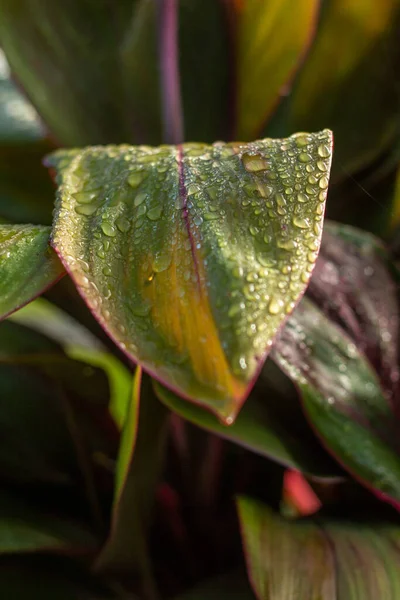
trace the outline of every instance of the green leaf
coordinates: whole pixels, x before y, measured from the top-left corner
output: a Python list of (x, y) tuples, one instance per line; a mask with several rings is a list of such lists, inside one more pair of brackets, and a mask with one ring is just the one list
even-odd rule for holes
[(266, 140), (245, 144), (193, 144), (155, 148), (127, 146), (85, 149), (73, 158), (57, 153), (53, 165), (61, 164), (59, 175), (61, 179), (52, 238), (52, 243), (85, 300), (99, 321), (118, 345), (147, 371), (179, 393), (208, 407), (228, 423), (232, 422), (245, 398), (278, 330), (306, 288), (318, 253), (330, 163), (331, 133), (326, 131), (316, 134), (299, 134), (285, 140)]
[(293, 313), (272, 352), (272, 357), (287, 375), (298, 385), (307, 417), (326, 446), (345, 468), (367, 485), (373, 487), (381, 497), (400, 505), (400, 457), (398, 451), (398, 426), (391, 404), (384, 393), (377, 376), (369, 363), (350, 337), (330, 320), (307, 299), (303, 299), (297, 310)]
[(371, 521), (367, 523), (361, 522), (334, 521), (321, 518), (314, 522), (309, 520), (290, 522), (275, 514), (269, 507), (249, 498), (241, 497), (238, 502), (239, 515), (249, 575), (257, 600), (373, 600), (380, 598), (387, 600), (397, 600), (400, 593), (400, 529), (397, 524)]
[(165, 427), (167, 413), (154, 394), (151, 379), (137, 368), (134, 379), (131, 402), (129, 406), (122, 435), (116, 468), (115, 491), (110, 535), (97, 561), (97, 569), (107, 572), (135, 572), (141, 579), (145, 590), (154, 596), (154, 585), (148, 547), (148, 529), (163, 455), (162, 450), (165, 439)]
[(117, 358), (108, 352), (97, 338), (75, 319), (54, 305), (42, 298), (38, 298), (11, 316), (12, 321), (23, 324), (50, 337), (61, 345), (67, 355), (71, 358), (102, 369), (108, 375), (110, 390), (109, 412), (120, 430), (123, 426), (131, 394), (131, 373)]
[(400, 4), (398, 0), (389, 0), (385, 2), (350, 0), (331, 0), (325, 3), (316, 38), (295, 86), (289, 108), (288, 131), (330, 127), (335, 133), (335, 158), (333, 171), (336, 178), (343, 178), (347, 173), (363, 167), (379, 155), (398, 136), (398, 91), (393, 79), (398, 67), (400, 55), (398, 41), (400, 14)]
[[(20, 482), (53, 482), (68, 486), (75, 481), (79, 472), (81, 456), (77, 457), (76, 435), (78, 430), (84, 441), (91, 461), (100, 456), (114, 458), (117, 430), (113, 434), (107, 407), (109, 394), (106, 377), (103, 372), (81, 362), (74, 361), (63, 355), (61, 348), (47, 338), (18, 324), (6, 321), (0, 324), (0, 470), (2, 477)], [(79, 425), (71, 427), (79, 410)]]
[(212, 415), (201, 408), (180, 398), (158, 383), (154, 382), (155, 390), (161, 401), (171, 410), (192, 423), (251, 451), (271, 459), (285, 466), (318, 476), (334, 476), (339, 473), (336, 467), (316, 441), (305, 420), (298, 405), (298, 399), (291, 389), (276, 380), (284, 377), (276, 368), (272, 361), (267, 361), (255, 386), (233, 425), (228, 427), (222, 424)]
[(304, 57), (314, 33), (320, 4), (320, 0), (293, 3), (292, 0), (270, 0), (266, 2), (259, 2), (238, 0), (236, 19), (236, 73), (237, 89), (236, 112), (236, 130), (235, 137), (245, 141), (253, 139), (260, 134), (265, 123), (279, 101), (284, 87), (294, 75)]
[(0, 496), (0, 554), (39, 552), (84, 553), (93, 552), (96, 548), (97, 542), (87, 528), (75, 522), (47, 512), (30, 501), (22, 500), (16, 495), (1, 491)]
[(0, 5), (0, 34), (3, 47), (13, 70), (35, 106), (55, 136), (65, 145), (80, 145), (129, 141), (133, 143), (161, 143), (161, 127), (156, 28), (156, 4), (147, 0), (121, 0), (117, 4), (112, 0), (101, 0), (100, 4), (87, 0), (72, 0), (67, 4), (43, 3), (36, 0), (23, 0), (16, 3), (9, 0), (1, 0)]
[(224, 575), (213, 579), (199, 585), (192, 590), (181, 595), (173, 600), (254, 600), (255, 597), (244, 574), (240, 573), (229, 573), (228, 575)]
[(30, 301), (56, 282), (64, 273), (63, 267), (48, 244), (50, 230), (46, 227), (27, 225), (0, 225), (0, 319), (5, 317)]

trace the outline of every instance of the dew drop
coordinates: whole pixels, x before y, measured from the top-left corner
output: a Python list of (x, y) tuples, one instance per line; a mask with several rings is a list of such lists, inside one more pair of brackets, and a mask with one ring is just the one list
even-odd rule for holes
[(140, 185), (144, 178), (144, 173), (142, 172), (134, 172), (128, 177), (127, 181), (130, 186), (135, 189), (136, 188)]
[(298, 156), (298, 160), (302, 163), (307, 163), (311, 161), (312, 160), (312, 156), (310, 154), (303, 152), (301, 152)]
[(329, 157), (330, 153), (330, 150), (328, 146), (323, 144), (321, 144), (318, 148), (317, 152), (320, 157), (325, 158)]
[(280, 313), (283, 307), (283, 300), (275, 296), (272, 296), (269, 302), (268, 307), (268, 312), (272, 315), (276, 315)]
[(295, 215), (292, 220), (294, 225), (299, 228), (301, 229), (305, 229), (309, 227), (310, 224), (309, 223), (308, 219), (299, 217)]
[(156, 206), (148, 211), (147, 214), (147, 218), (153, 221), (154, 221), (158, 220), (161, 216), (163, 211), (163, 207), (161, 206)]
[(138, 206), (143, 203), (146, 198), (146, 193), (142, 192), (140, 192), (135, 196), (133, 204), (137, 207)]
[(107, 221), (103, 221), (101, 225), (101, 228), (104, 234), (109, 237), (114, 237), (116, 234), (116, 230), (114, 226), (110, 223)]
[(319, 180), (319, 187), (324, 190), (324, 189), (328, 188), (329, 182), (329, 181), (328, 177), (324, 176)]
[(80, 215), (86, 216), (90, 216), (94, 214), (97, 210), (97, 206), (94, 204), (81, 204), (83, 205), (79, 205), (75, 206), (75, 212)]
[(129, 231), (131, 225), (130, 221), (126, 218), (122, 216), (121, 216), (116, 219), (116, 225), (120, 232), (125, 233)]
[(268, 162), (259, 154), (254, 154), (254, 155), (246, 153), (242, 155), (242, 159), (245, 169), (249, 172), (256, 172), (266, 170), (268, 167)]

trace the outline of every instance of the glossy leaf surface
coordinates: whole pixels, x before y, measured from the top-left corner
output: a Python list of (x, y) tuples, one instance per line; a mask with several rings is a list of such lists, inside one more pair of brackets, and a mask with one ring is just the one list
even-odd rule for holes
[(398, 506), (400, 505), (400, 456), (398, 438), (398, 317), (397, 290), (388, 272), (387, 257), (382, 246), (371, 236), (348, 227), (330, 226), (324, 241), (319, 264), (316, 268), (314, 280), (309, 289), (309, 293), (323, 309), (324, 313), (309, 299), (304, 299), (288, 322), (273, 350), (272, 357), (300, 389), (307, 417), (326, 446), (349, 471), (382, 497)]
[(5, 317), (30, 301), (56, 282), (64, 273), (62, 265), (48, 243), (50, 230), (46, 227), (26, 225), (0, 225), (0, 317)]
[(236, 64), (237, 90), (236, 111), (236, 138), (250, 140), (260, 135), (266, 120), (279, 102), (284, 87), (294, 75), (295, 71), (299, 66), (312, 39), (320, 6), (320, 0), (293, 3), (292, 0), (270, 0), (264, 2), (238, 0), (237, 4), (236, 25)]
[(270, 508), (252, 499), (243, 497), (239, 499), (238, 505), (244, 546), (250, 579), (258, 600), (374, 600), (379, 597), (388, 600), (396, 600), (400, 593), (400, 529), (397, 524), (374, 522), (362, 522), (330, 521), (326, 519), (297, 521), (288, 521), (273, 513)]
[(316, 134), (299, 134), (285, 140), (265, 140), (243, 145), (217, 143), (212, 146), (193, 144), (155, 148), (141, 147), (95, 147), (78, 152), (56, 153), (48, 162), (58, 167), (60, 185), (52, 240), (53, 245), (92, 311), (113, 339), (135, 360), (153, 375), (181, 394), (209, 407), (229, 423), (235, 417), (279, 328), (306, 288), (318, 253), (328, 181), (331, 151), (331, 133), (326, 131)]
[(356, 170), (375, 158), (398, 135), (398, 91), (394, 78), (399, 66), (400, 56), (398, 37), (400, 17), (400, 4), (398, 0), (386, 0), (380, 3), (373, 0), (329, 0), (323, 8), (316, 38), (294, 88), (289, 110), (288, 131), (330, 127), (335, 133), (335, 152), (334, 171), (335, 177), (342, 178), (350, 171)]

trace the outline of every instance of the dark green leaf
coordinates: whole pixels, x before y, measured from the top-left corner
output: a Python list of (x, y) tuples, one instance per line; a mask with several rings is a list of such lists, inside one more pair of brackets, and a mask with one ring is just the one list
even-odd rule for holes
[(283, 370), (299, 387), (307, 417), (326, 446), (343, 465), (367, 485), (373, 487), (379, 495), (400, 505), (400, 457), (398, 449), (398, 428), (391, 402), (385, 395), (376, 374), (362, 352), (345, 332), (333, 323), (307, 299), (304, 299), (290, 318), (272, 352), (272, 357)]
[(293, 76), (301, 62), (314, 34), (319, 8), (320, 0), (310, 0), (306, 2), (294, 2), (290, 0), (271, 0), (263, 2), (235, 0), (230, 3), (230, 8), (237, 6), (236, 22), (236, 78), (237, 82), (236, 123), (235, 138), (247, 141), (259, 136), (266, 121), (280, 99), (284, 87)]
[(157, 481), (161, 465), (166, 419), (166, 411), (154, 395), (151, 379), (138, 368), (135, 375), (131, 400), (124, 425), (116, 469), (115, 492), (110, 536), (97, 562), (97, 569), (108, 572), (129, 572), (140, 576), (144, 590), (154, 596), (154, 583), (149, 555), (147, 538)]
[(355, 522), (320, 520), (290, 522), (273, 513), (267, 506), (248, 498), (240, 498), (238, 504), (243, 541), (250, 579), (258, 600), (374, 600), (378, 599), (397, 600), (400, 594), (400, 527), (396, 524), (377, 522)]
[(41, 335), (15, 323), (5, 321), (0, 326), (0, 398), (1, 402), (0, 419), (0, 470), (3, 476), (17, 481), (42, 482), (54, 481), (65, 484), (71, 483), (76, 479), (79, 469), (76, 454), (76, 447), (70, 425), (71, 410), (79, 412), (79, 427), (85, 440), (90, 456), (113, 456), (117, 434), (111, 427), (107, 407), (109, 396), (107, 380), (103, 372), (87, 364), (72, 360), (63, 355), (60, 347)]
[(103, 326), (124, 351), (153, 375), (180, 393), (207, 406), (227, 422), (232, 422), (245, 398), (275, 335), (307, 286), (318, 252), (330, 165), (331, 133), (326, 131), (316, 134), (299, 134), (285, 140), (265, 140), (247, 144), (230, 144), (167, 146), (158, 148), (128, 147), (89, 148), (79, 153), (58, 153), (49, 162), (59, 168), (60, 187), (52, 243), (89, 306)]
[(28, 225), (0, 225), (0, 319), (5, 317), (30, 301), (56, 282), (64, 273), (63, 267), (48, 244), (48, 240), (50, 231), (48, 227), (44, 227)]
[(69, 357), (102, 369), (108, 375), (110, 390), (109, 412), (120, 429), (125, 421), (127, 408), (131, 394), (131, 373), (117, 358), (105, 350), (104, 346), (82, 325), (69, 315), (43, 298), (39, 298), (12, 315), (9, 319), (25, 325), (48, 336), (59, 343)]
[(32, 502), (23, 501), (15, 495), (0, 490), (0, 554), (36, 552), (59, 552), (64, 554), (68, 552), (75, 554), (81, 552), (93, 552), (96, 547), (96, 541), (92, 534), (83, 526), (70, 520), (64, 519), (58, 515), (45, 512)]
[(167, 407), (192, 423), (262, 456), (273, 459), (283, 465), (318, 476), (335, 476), (339, 471), (320, 447), (304, 420), (296, 396), (289, 387), (282, 388), (282, 382), (276, 380), (284, 378), (271, 361), (267, 361), (252, 392), (233, 425), (227, 426), (220, 423), (215, 417), (203, 409), (180, 398), (158, 383), (154, 383), (156, 393)]
[(16, 2), (1, 0), (0, 5), (0, 37), (11, 66), (28, 95), (51, 130), (65, 146), (129, 141), (135, 143), (161, 143), (159, 77), (157, 65), (156, 4), (147, 0), (100, 0), (94, 3), (89, 0), (72, 0), (66, 4), (57, 4), (49, 0), (24, 0)]

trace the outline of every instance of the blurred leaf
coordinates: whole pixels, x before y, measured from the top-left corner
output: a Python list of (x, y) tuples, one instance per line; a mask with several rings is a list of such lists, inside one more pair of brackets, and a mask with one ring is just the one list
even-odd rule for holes
[(180, 398), (158, 383), (154, 382), (155, 390), (160, 399), (168, 408), (195, 425), (222, 437), (251, 451), (276, 461), (283, 465), (318, 476), (335, 476), (339, 471), (320, 446), (306, 424), (303, 419), (298, 407), (294, 405), (293, 400), (298, 404), (297, 397), (292, 398), (291, 390), (280, 390), (273, 382), (277, 375), (274, 371), (274, 364), (268, 360), (252, 392), (233, 425), (227, 426), (222, 424), (212, 415), (201, 408)]
[(72, 484), (79, 476), (79, 467), (76, 452), (76, 429), (71, 432), (65, 409), (79, 411), (79, 429), (91, 458), (99, 455), (113, 457), (118, 433), (113, 429), (107, 406), (109, 395), (106, 377), (102, 371), (84, 363), (72, 360), (63, 355), (60, 347), (40, 334), (15, 323), (6, 321), (0, 324), (0, 449), (0, 470), (4, 478), (25, 482), (56, 482), (62, 484)]
[(11, 222), (29, 222), (39, 224), (50, 224), (53, 204), (54, 189), (46, 171), (41, 164), (42, 157), (54, 147), (45, 138), (45, 133), (36, 113), (32, 106), (23, 98), (10, 78), (8, 64), (0, 48), (0, 221)]
[(42, 140), (44, 136), (44, 131), (37, 114), (34, 108), (26, 101), (10, 78), (9, 68), (6, 59), (2, 50), (0, 48), (0, 142), (2, 145), (6, 143), (16, 144)]
[(140, 576), (144, 587), (150, 595), (154, 597), (154, 584), (149, 554), (147, 537), (151, 514), (155, 497), (155, 490), (161, 466), (163, 445), (165, 438), (166, 411), (154, 394), (150, 377), (142, 373), (140, 368), (137, 368), (134, 380), (131, 403), (128, 410), (122, 435), (116, 469), (115, 490), (111, 530), (110, 535), (97, 562), (97, 569), (107, 572), (129, 572)]
[(288, 376), (299, 386), (306, 414), (317, 434), (340, 463), (381, 497), (400, 505), (400, 459), (398, 443), (398, 423), (396, 419), (396, 408), (385, 395), (376, 374), (362, 352), (345, 332), (330, 320), (308, 300), (304, 299), (288, 322), (273, 350), (272, 357)]
[(230, 78), (232, 74), (229, 32), (223, 2), (212, 0), (179, 0), (179, 60), (185, 139), (210, 143), (219, 139), (227, 139), (230, 135), (229, 127), (233, 114), (230, 114), (231, 95)]
[(325, 2), (316, 38), (295, 86), (289, 107), (288, 132), (294, 131), (330, 127), (335, 133), (335, 158), (333, 166), (333, 179), (342, 178), (376, 158), (399, 135), (399, 90), (397, 81), (400, 53), (398, 38), (400, 19), (400, 0), (386, 0), (382, 2), (371, 0), (330, 0)]
[(265, 123), (279, 101), (284, 89), (296, 72), (311, 42), (315, 29), (320, 4), (320, 0), (310, 0), (306, 2), (294, 2), (290, 0), (270, 0), (262, 2), (255, 0), (237, 0), (236, 29), (236, 65), (237, 73), (236, 128), (235, 137), (243, 141), (251, 140), (259, 136)]
[(293, 521), (288, 521), (275, 514), (269, 507), (249, 498), (241, 497), (238, 502), (239, 515), (250, 580), (258, 600), (373, 600), (380, 598), (387, 600), (397, 600), (400, 593), (400, 529), (397, 524), (371, 521), (367, 523), (360, 522), (330, 521), (325, 519)]
[[(62, 558), (47, 556), (30, 556), (14, 558), (16, 557), (3, 558), (0, 562), (0, 596), (5, 599), (22, 600), (78, 600), (110, 600), (122, 597), (105, 590), (99, 581), (72, 561)], [(134, 600), (133, 594), (128, 600)]]
[(72, 521), (64, 519), (58, 515), (46, 513), (31, 501), (26, 502), (4, 490), (0, 490), (0, 553), (14, 553), (41, 552), (80, 553), (94, 552), (97, 544), (95, 539), (86, 527)]
[(21, 0), (17, 2), (2, 0), (0, 4), (0, 35), (2, 44), (12, 68), (28, 95), (51, 130), (64, 145), (82, 145), (114, 142), (161, 143), (159, 84), (155, 20), (156, 14), (155, 3), (148, 0), (100, 0), (94, 4), (91, 0), (74, 0), (60, 6), (49, 0)]
[(255, 597), (244, 574), (240, 573), (231, 573), (213, 579), (202, 584), (174, 599), (175, 600), (254, 600)]
[(359, 349), (365, 354), (377, 373), (386, 395), (391, 398), (394, 404), (398, 404), (399, 358), (398, 350), (399, 312), (397, 286), (391, 275), (390, 257), (384, 245), (378, 239), (364, 231), (326, 221), (319, 257), (308, 289), (307, 294), (326, 315), (348, 333)]
[(64, 273), (63, 267), (48, 244), (50, 230), (46, 227), (27, 225), (0, 225), (0, 319), (5, 317), (30, 301), (56, 282)]
[[(126, 147), (88, 148), (71, 159), (71, 153), (59, 152), (48, 162), (59, 168), (60, 187), (53, 232), (53, 244), (89, 307), (115, 342), (146, 370), (178, 392), (207, 406), (227, 422), (232, 422), (245, 398), (277, 331), (306, 288), (318, 251), (330, 163), (331, 133), (325, 131), (317, 134), (300, 134), (285, 140), (266, 140), (244, 145), (231, 144), (166, 146), (157, 149)], [(310, 183), (309, 170), (315, 166), (318, 170)]]
[(131, 373), (117, 358), (108, 352), (94, 335), (72, 317), (54, 305), (42, 298), (38, 298), (14, 314), (10, 317), (14, 322), (21, 323), (45, 334), (59, 343), (69, 357), (100, 368), (107, 374), (109, 380), (110, 392), (109, 410), (118, 428), (122, 428), (131, 394)]

